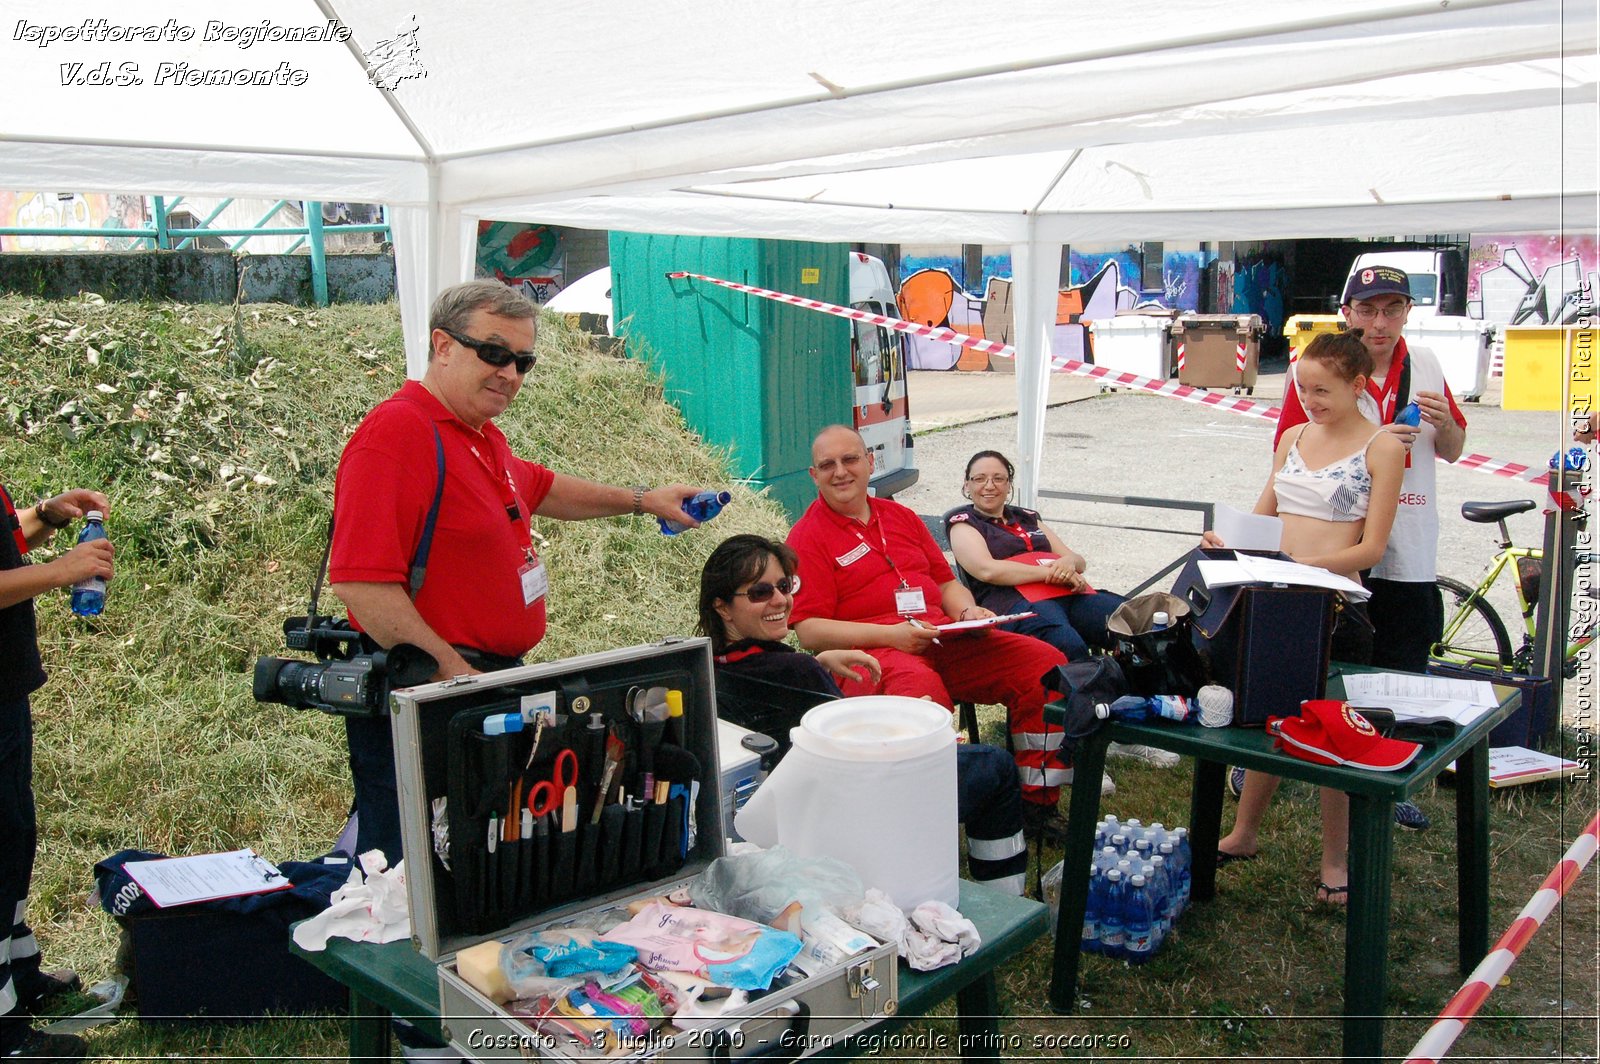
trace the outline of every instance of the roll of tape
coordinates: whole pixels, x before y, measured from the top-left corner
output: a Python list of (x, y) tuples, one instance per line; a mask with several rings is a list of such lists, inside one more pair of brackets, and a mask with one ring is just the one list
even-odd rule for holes
[(1207, 727), (1223, 727), (1231, 724), (1233, 717), (1233, 693), (1228, 689), (1218, 685), (1207, 685), (1200, 688), (1196, 696), (1200, 707), (1200, 723)]

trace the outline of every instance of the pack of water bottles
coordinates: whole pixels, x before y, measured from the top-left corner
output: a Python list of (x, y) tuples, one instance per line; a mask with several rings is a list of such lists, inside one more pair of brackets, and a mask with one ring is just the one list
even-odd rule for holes
[[(1095, 855), (1090, 870), (1090, 887), (1082, 926), (1080, 950), (1144, 964), (1171, 938), (1177, 921), (1189, 903), (1191, 888), (1191, 855), (1187, 828), (1168, 829), (1158, 821), (1147, 826), (1137, 819), (1121, 821), (1110, 813), (1096, 827)], [(1060, 864), (1045, 876), (1059, 880)]]

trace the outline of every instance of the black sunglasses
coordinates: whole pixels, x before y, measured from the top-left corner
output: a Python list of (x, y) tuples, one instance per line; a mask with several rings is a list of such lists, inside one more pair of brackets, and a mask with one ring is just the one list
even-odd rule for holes
[(763, 581), (752, 584), (746, 591), (732, 593), (749, 598), (752, 603), (762, 603), (771, 599), (775, 593), (790, 595), (797, 593), (800, 587), (800, 578), (796, 575), (783, 577), (775, 583)]
[(526, 375), (536, 363), (537, 356), (531, 353), (519, 354), (499, 343), (474, 339), (447, 328), (440, 329), (458, 343), (472, 350), (481, 361), (497, 368), (502, 368), (509, 364), (515, 363), (516, 372), (520, 375)]

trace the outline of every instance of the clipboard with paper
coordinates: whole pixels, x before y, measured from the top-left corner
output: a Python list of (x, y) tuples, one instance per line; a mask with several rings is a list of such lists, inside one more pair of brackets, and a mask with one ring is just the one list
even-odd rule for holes
[(127, 862), (123, 870), (142, 888), (152, 904), (162, 908), (285, 890), (293, 885), (276, 866), (260, 857), (250, 848), (228, 852)]

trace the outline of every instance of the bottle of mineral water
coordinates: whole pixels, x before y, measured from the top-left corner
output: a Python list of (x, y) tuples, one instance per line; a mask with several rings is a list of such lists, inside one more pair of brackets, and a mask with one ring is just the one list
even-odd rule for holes
[[(102, 613), (105, 603), (106, 580), (97, 576), (91, 576), (74, 584), (71, 595), (71, 608), (73, 613), (79, 616), (94, 616)], [(98, 510), (89, 510), (85, 516), (85, 523), (78, 537), (78, 543), (108, 539), (103, 526), (103, 513)]]
[(1123, 956), (1124, 940), (1123, 910), (1124, 906), (1124, 890), (1122, 871), (1111, 868), (1103, 877), (1100, 895), (1096, 902), (1097, 928), (1099, 940), (1099, 953), (1115, 958)]
[[(717, 516), (731, 500), (731, 494), (726, 491), (717, 492), (703, 491), (689, 498), (682, 505), (683, 511), (702, 524)], [(658, 517), (658, 523), (663, 535), (675, 535), (690, 527), (682, 523)]]
[(1136, 873), (1131, 877), (1129, 887), (1124, 897), (1123, 916), (1123, 953), (1130, 964), (1142, 964), (1147, 962), (1154, 952), (1154, 918), (1148, 886), (1144, 875)]

